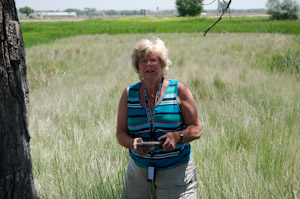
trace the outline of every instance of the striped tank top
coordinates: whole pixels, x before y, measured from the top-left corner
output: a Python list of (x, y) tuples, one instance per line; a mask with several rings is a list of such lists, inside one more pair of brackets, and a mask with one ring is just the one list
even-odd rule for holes
[[(155, 117), (154, 122), (155, 130), (155, 134), (154, 136), (155, 140), (161, 136), (169, 132), (180, 131), (185, 129), (186, 127), (184, 123), (179, 105), (177, 100), (178, 88), (178, 83), (180, 82), (170, 79), (169, 80), (166, 90), (162, 99), (155, 107)], [(128, 100), (127, 104), (128, 112), (127, 124), (130, 132), (130, 136), (134, 138), (141, 137), (144, 141), (150, 141), (150, 125), (147, 117), (146, 108), (142, 105), (140, 95), (140, 90), (141, 82), (135, 84), (130, 86), (128, 90)], [(135, 161), (136, 165), (143, 168), (147, 168), (149, 164), (154, 164), (158, 168), (164, 169), (165, 168), (173, 168), (179, 165), (184, 164), (188, 162), (190, 157), (191, 148), (189, 143), (176, 145), (175, 151), (170, 152), (166, 152), (163, 150), (156, 150), (152, 155), (149, 153), (145, 156), (140, 156), (136, 154), (134, 150), (129, 150), (130, 157)]]

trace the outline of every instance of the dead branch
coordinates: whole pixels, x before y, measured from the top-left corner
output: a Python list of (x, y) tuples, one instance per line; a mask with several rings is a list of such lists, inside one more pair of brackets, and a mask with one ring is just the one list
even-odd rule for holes
[(216, 0), (213, 0), (213, 1), (207, 4), (201, 4), (204, 5), (209, 5), (213, 4)]
[(229, 1), (226, 7), (223, 11), (223, 12), (220, 16), (217, 21), (205, 30), (204, 35), (205, 37), (206, 35), (210, 29), (214, 27), (222, 18), (225, 13), (226, 13), (229, 8), (230, 4), (231, 4), (232, 0), (229, 0)]

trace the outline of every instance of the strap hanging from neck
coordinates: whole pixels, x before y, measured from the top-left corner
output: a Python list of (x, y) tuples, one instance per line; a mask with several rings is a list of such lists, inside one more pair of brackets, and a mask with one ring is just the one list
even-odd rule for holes
[(151, 141), (154, 141), (155, 128), (154, 124), (155, 116), (155, 109), (157, 101), (161, 93), (163, 83), (164, 79), (164, 77), (162, 77), (161, 81), (158, 86), (158, 88), (156, 94), (154, 107), (155, 108), (151, 109), (149, 102), (147, 91), (145, 84), (144, 85), (144, 95), (146, 107), (147, 116), (150, 126), (150, 137)]

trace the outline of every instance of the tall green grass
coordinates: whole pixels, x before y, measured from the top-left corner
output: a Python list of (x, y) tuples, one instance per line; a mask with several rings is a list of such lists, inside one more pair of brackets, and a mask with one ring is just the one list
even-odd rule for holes
[[(205, 38), (197, 33), (175, 34), (154, 34), (166, 42), (173, 63), (167, 76), (183, 82), (191, 89), (196, 102), (200, 120), (203, 126), (202, 136), (199, 140), (192, 142), (192, 148), (197, 168), (199, 198), (299, 198), (300, 192), (300, 119), (300, 83), (298, 74), (264, 70), (270, 63), (271, 58), (281, 52), (287, 52), (296, 48), (295, 42), (300, 36), (273, 34), (211, 34)], [(39, 45), (27, 49), (27, 65), (31, 93), (30, 116), (31, 149), (35, 184), (40, 198), (118, 198), (122, 191), (128, 159), (128, 151), (119, 145), (115, 137), (117, 108), (120, 96), (125, 87), (139, 80), (130, 65), (130, 52), (139, 39), (152, 37), (148, 34), (111, 35), (103, 34), (99, 35), (80, 36), (58, 40), (49, 45)]]
[[(216, 21), (216, 18), (180, 18), (143, 17), (139, 18), (123, 18), (107, 20), (103, 19), (95, 19), (73, 22), (25, 22), (21, 23), (23, 35), (26, 48), (34, 45), (51, 43), (57, 39), (78, 35), (107, 34), (123, 34), (140, 33), (144, 34), (151, 33), (198, 33), (202, 35), (205, 30)], [(300, 34), (300, 20), (292, 21), (272, 21), (265, 17), (234, 17), (230, 19), (225, 17), (214, 28), (210, 30), (210, 33), (271, 33), (294, 34)]]

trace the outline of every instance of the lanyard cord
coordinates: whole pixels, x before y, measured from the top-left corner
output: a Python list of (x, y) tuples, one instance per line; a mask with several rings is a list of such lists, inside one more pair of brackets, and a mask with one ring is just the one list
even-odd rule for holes
[(146, 107), (147, 116), (150, 126), (150, 137), (151, 141), (154, 141), (155, 128), (154, 124), (155, 116), (155, 109), (157, 101), (161, 93), (163, 81), (164, 81), (164, 77), (163, 76), (159, 85), (158, 84), (158, 89), (156, 93), (154, 108), (152, 110), (149, 103), (146, 87), (144, 83), (144, 95)]

